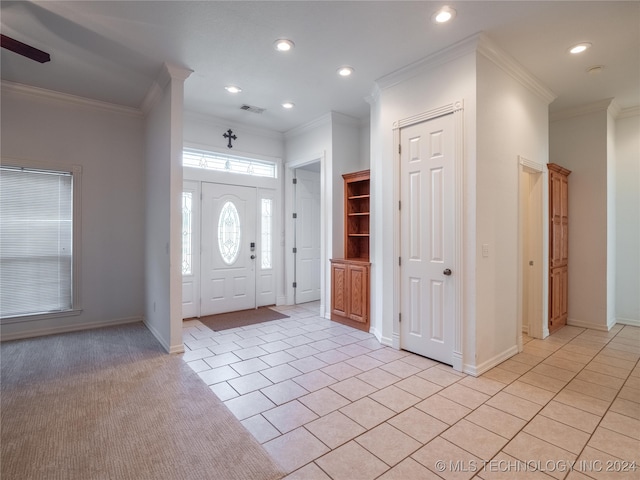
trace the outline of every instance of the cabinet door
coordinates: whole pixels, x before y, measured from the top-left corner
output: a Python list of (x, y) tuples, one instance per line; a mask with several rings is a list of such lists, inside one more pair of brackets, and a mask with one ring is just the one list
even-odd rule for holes
[(563, 229), (562, 200), (562, 176), (557, 173), (552, 171), (550, 174), (550, 247), (549, 255), (550, 263), (550, 268), (554, 268), (562, 265), (563, 249)]
[(559, 267), (550, 270), (550, 286), (549, 309), (550, 313), (549, 324), (549, 331), (552, 332), (565, 325), (567, 320), (568, 308), (567, 281), (568, 271), (568, 267)]
[(348, 295), (349, 301), (348, 318), (363, 323), (367, 322), (368, 314), (368, 267), (357, 265), (348, 265)]
[(336, 264), (332, 264), (331, 273), (332, 271), (332, 292), (331, 298), (332, 307), (331, 305), (332, 314), (338, 315), (346, 317), (348, 312), (347, 279), (347, 265), (338, 263)]

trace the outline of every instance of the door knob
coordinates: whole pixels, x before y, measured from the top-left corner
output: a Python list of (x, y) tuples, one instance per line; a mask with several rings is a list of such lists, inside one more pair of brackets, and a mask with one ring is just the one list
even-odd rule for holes
[(451, 270), (447, 268), (443, 272), (444, 275), (449, 276), (453, 273), (452, 272)]
[(255, 255), (251, 255), (250, 257), (252, 260), (255, 259)]

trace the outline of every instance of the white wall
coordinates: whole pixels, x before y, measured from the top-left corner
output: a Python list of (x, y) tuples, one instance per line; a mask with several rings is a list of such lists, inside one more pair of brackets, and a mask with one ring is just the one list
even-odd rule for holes
[[(550, 98), (542, 98), (506, 72), (493, 61), (482, 55), (477, 56), (477, 102), (476, 227), (477, 237), (475, 246), (476, 268), (476, 367), (495, 362), (493, 358), (512, 354), (519, 334), (517, 318), (520, 314), (518, 301), (521, 270), (518, 266), (519, 218), (519, 158), (523, 157), (538, 164), (545, 165), (548, 161), (548, 105)], [(481, 247), (488, 244), (489, 254), (486, 258), (482, 256)]]
[(343, 174), (368, 169), (368, 165), (363, 168), (359, 151), (360, 135), (359, 121), (348, 116), (332, 112), (332, 165), (333, 185), (332, 200), (333, 212), (332, 216), (333, 224), (332, 229), (333, 233), (332, 242), (333, 257), (344, 257), (344, 224), (345, 220), (344, 211), (344, 183)]
[[(468, 39), (440, 54), (381, 79), (371, 101), (371, 164), (373, 183), (372, 206), (374, 240), (372, 254), (374, 266), (372, 297), (374, 301), (373, 323), (384, 343), (396, 343), (398, 335), (397, 307), (394, 303), (394, 284), (398, 250), (395, 230), (398, 226), (397, 201), (398, 167), (394, 163), (396, 148), (392, 126), (395, 122), (459, 100), (464, 102), (462, 147), (464, 156), (462, 225), (461, 242), (463, 265), (456, 273), (462, 276), (461, 368), (470, 373), (479, 374), (517, 352), (518, 324), (518, 247), (519, 155), (546, 164), (548, 140), (548, 104), (553, 97), (551, 92), (529, 75), (519, 64), (502, 52), (482, 34)], [(481, 246), (486, 243), (489, 247), (489, 258), (481, 257)]]
[[(222, 119), (194, 112), (186, 111), (184, 115), (184, 144), (188, 147), (199, 148), (210, 151), (223, 152), (233, 155), (246, 156), (264, 156), (282, 159), (284, 155), (284, 138), (283, 133), (249, 127)], [(227, 147), (228, 140), (222, 136), (230, 128), (238, 138), (232, 141), (232, 149)]]
[(623, 111), (615, 122), (616, 172), (616, 285), (615, 293), (616, 317), (618, 322), (640, 326), (640, 108), (636, 108), (627, 112)]
[(607, 189), (607, 161), (608, 109), (610, 100), (578, 109), (555, 113), (550, 121), (550, 161), (573, 171), (569, 177), (569, 249), (568, 324), (606, 330), (608, 326), (607, 286), (607, 256), (608, 248)]
[(165, 65), (145, 100), (145, 179), (146, 183), (145, 262), (146, 291), (145, 322), (149, 329), (168, 352), (177, 353), (184, 351), (182, 340), (182, 312), (181, 229), (182, 221), (181, 198), (182, 189), (183, 107), (183, 84), (190, 72)]
[[(329, 113), (310, 123), (291, 130), (285, 134), (285, 156), (287, 164), (294, 165), (311, 159), (322, 158), (321, 185), (321, 195), (322, 199), (321, 212), (323, 219), (321, 231), (322, 238), (321, 243), (321, 302), (324, 316), (330, 318), (330, 295), (331, 289), (330, 266), (329, 259), (342, 257), (344, 253), (343, 244), (344, 220), (343, 183), (342, 174), (368, 168), (368, 166), (363, 166), (360, 144), (362, 137), (360, 122), (350, 117), (334, 112)], [(287, 245), (292, 245), (293, 221), (288, 221)], [(287, 271), (292, 272), (290, 267), (294, 256), (289, 254), (291, 248), (285, 248), (286, 255)], [(292, 189), (284, 189), (288, 195), (284, 202), (291, 205)], [(284, 218), (291, 218), (286, 213)]]
[[(394, 304), (394, 298), (398, 250), (396, 243), (398, 224), (398, 167), (395, 162), (397, 147), (394, 143), (393, 123), (459, 100), (464, 100), (464, 164), (466, 181), (465, 194), (467, 201), (464, 209), (469, 213), (465, 219), (464, 246), (475, 245), (475, 211), (476, 127), (476, 105), (475, 43), (463, 46), (463, 51), (448, 62), (438, 62), (414, 65), (381, 79), (377, 83), (378, 91), (373, 94), (371, 101), (371, 193), (372, 241), (371, 245), (372, 279), (372, 328), (383, 343), (390, 345), (397, 343), (399, 336), (397, 316), (399, 306)], [(475, 248), (465, 248), (465, 270), (459, 273), (465, 278), (464, 289), (464, 353), (472, 360), (475, 356), (475, 313), (474, 309), (475, 285)]]
[(144, 308), (144, 223), (143, 118), (138, 111), (52, 92), (2, 82), (2, 156), (55, 164), (74, 164), (82, 167), (81, 217), (81, 295), (82, 311), (79, 315), (45, 320), (10, 324), (2, 327), (2, 338), (7, 339), (142, 320)]

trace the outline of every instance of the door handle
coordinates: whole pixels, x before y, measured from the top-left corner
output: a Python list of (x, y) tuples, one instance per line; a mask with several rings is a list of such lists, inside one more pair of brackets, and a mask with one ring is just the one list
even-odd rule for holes
[(444, 275), (449, 276), (452, 274), (452, 271), (448, 268), (443, 271), (443, 273)]
[(251, 255), (250, 257), (252, 260), (256, 258), (256, 256), (255, 255)]

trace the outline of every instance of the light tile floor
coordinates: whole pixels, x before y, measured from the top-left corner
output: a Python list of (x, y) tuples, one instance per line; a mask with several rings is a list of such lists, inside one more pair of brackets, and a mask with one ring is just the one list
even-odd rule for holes
[(525, 338), (524, 351), (477, 378), (456, 372), (450, 367), (425, 358), (381, 345), (374, 336), (318, 317), (318, 303), (278, 308), (290, 318), (215, 333), (196, 320), (185, 321), (183, 330), (186, 352), (182, 357), (281, 466), (289, 473), (286, 480), (357, 479), (528, 479), (640, 479), (640, 328), (617, 325), (609, 333), (567, 326), (544, 340)]

